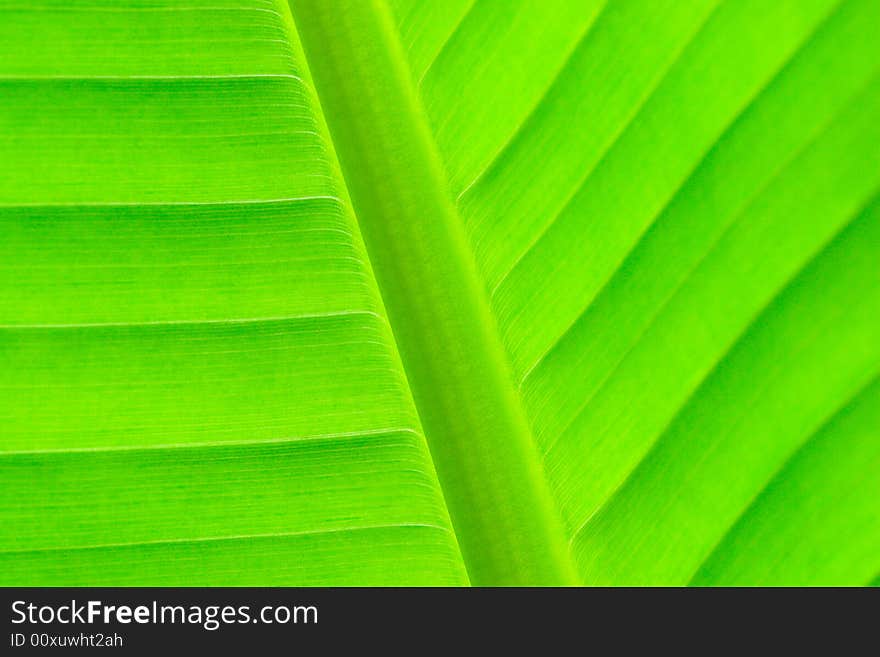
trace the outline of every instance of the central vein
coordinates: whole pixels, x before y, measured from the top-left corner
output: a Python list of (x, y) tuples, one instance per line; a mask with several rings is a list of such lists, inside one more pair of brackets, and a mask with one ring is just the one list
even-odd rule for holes
[(517, 393), (512, 384), (503, 348), (460, 221), (449, 195), (442, 165), (412, 82), (388, 8), (379, 1), (345, 3), (344, 9), (321, 0), (291, 0), (291, 7), (389, 317), (471, 580), (476, 585), (574, 584), (577, 580), (563, 533)]

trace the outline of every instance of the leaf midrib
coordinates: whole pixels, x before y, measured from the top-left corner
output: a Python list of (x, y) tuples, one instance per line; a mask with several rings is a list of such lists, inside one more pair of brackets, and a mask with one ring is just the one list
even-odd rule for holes
[(352, 3), (342, 15), (316, 0), (291, 3), (298, 29), (376, 277), (468, 570), (473, 584), (573, 584), (578, 581), (559, 517), (522, 405), (512, 380), (501, 339), (461, 221), (454, 206), (441, 162), (387, 6), (377, 2)]

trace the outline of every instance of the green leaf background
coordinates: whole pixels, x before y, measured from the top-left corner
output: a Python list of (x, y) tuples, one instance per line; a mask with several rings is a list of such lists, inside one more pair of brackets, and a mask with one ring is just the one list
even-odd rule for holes
[(874, 0), (338, 0), (34, 0), (0, 0), (0, 585), (622, 585), (865, 585), (880, 582), (880, 57), (880, 5)]

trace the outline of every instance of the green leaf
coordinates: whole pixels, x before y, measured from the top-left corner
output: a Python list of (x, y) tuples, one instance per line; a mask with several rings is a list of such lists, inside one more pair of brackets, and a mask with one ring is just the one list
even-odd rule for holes
[(516, 0), (350, 0), (103, 0), (86, 5), (0, 2), (0, 416), (0, 584), (32, 584), (871, 584), (880, 574), (880, 81), (880, 9), (874, 0)]
[[(762, 542), (739, 546), (737, 567), (715, 577), (711, 583), (867, 583), (880, 567), (879, 489), (863, 469), (826, 459), (808, 474), (778, 470), (812, 445), (813, 436), (872, 381), (880, 368), (880, 290), (876, 208), (880, 181), (880, 62), (873, 42), (880, 20), (876, 2), (612, 2), (556, 23), (565, 8), (545, 11), (521, 3), (519, 12), (480, 2), (454, 30), (443, 48), (418, 84), (480, 269), (574, 557), (585, 582), (605, 584), (686, 584), (708, 558), (721, 559), (726, 534), (749, 526), (762, 491), (784, 480), (790, 492), (831, 484), (854, 486), (851, 504), (834, 508), (837, 518), (805, 515), (818, 497), (791, 493), (785, 510), (802, 523), (763, 538), (798, 567), (766, 569)], [(828, 541), (832, 522), (854, 522), (861, 533)], [(876, 447), (880, 425), (866, 417), (862, 439)], [(473, 37), (481, 48), (463, 46)]]
[(0, 170), (0, 400), (4, 425), (0, 461), (0, 571), (3, 584), (263, 585), (268, 584), (463, 584), (466, 576), (419, 422), (317, 105), (287, 8), (282, 3), (204, 2), (103, 2), (81, 9), (67, 3), (3, 9), (0, 66)]

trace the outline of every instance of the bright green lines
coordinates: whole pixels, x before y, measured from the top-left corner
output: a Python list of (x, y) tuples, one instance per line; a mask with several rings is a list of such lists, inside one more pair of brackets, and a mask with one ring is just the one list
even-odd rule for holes
[(521, 584), (876, 584), (880, 567), (880, 70), (877, 0), (448, 0), (373, 0), (336, 5), (311, 0), (275, 0), (0, 0), (0, 574), (0, 584), (461, 584)]
[(467, 579), (419, 422), (315, 99), (286, 3), (262, 0), (128, 1), (0, 6), (0, 233), (0, 562), (1, 584), (181, 585), (462, 584)]
[(199, 76), (245, 74), (287, 74), (296, 69), (285, 30), (276, 7), (268, 0), (263, 2), (230, 0), (181, 3), (173, 0), (150, 2), (44, 2), (40, 0), (5, 1), (0, 6), (3, 16), (0, 26), (0, 70), (3, 76), (106, 76), (149, 75)]
[[(514, 133), (546, 91), (546, 80), (552, 80), (583, 36), (604, 4), (602, 0), (572, 2), (568, 0), (524, 0), (520, 2), (483, 1), (476, 2), (423, 75), (418, 78), (426, 112), (448, 175), (451, 192), (455, 195), (475, 179), (494, 157), (507, 136)], [(496, 110), (500, 106), (507, 110), (503, 113)]]
[(49, 551), (0, 554), (0, 571), (10, 574), (9, 582), (31, 585), (40, 582), (71, 586), (175, 586), (184, 582), (189, 586), (264, 586), (269, 582), (278, 586), (349, 586), (356, 583), (366, 586), (394, 586), (405, 580), (410, 585), (459, 586), (463, 583), (460, 556), (449, 549), (451, 538), (448, 529), (407, 524), (390, 526), (360, 527), (342, 531), (263, 535), (67, 550), (63, 555)]
[(459, 28), (466, 17), (476, 4), (476, 0), (448, 0), (444, 2), (426, 3), (421, 0), (390, 0), (389, 4), (398, 22), (401, 44), (406, 51), (414, 82), (422, 80), (429, 67)]
[(333, 195), (333, 178), (321, 155), (326, 151), (310, 113), (308, 92), (296, 77), (259, 77), (110, 79), (0, 80), (0, 95), (16, 101), (5, 106), (0, 122), (0, 147), (11, 164), (0, 181), (0, 204), (103, 203), (244, 201)]
[[(880, 383), (877, 377), (800, 449), (768, 483), (762, 493), (747, 509), (705, 562), (690, 583), (698, 585), (724, 584), (735, 585), (758, 579), (770, 585), (868, 585), (877, 569), (875, 556), (880, 550), (880, 522), (876, 501), (880, 496)], [(837, 466), (829, 473), (826, 464), (832, 460)]]
[[(876, 372), (877, 356), (869, 345), (880, 315), (870, 303), (878, 245), (862, 214), (880, 187), (880, 92), (875, 39), (880, 26), (877, 4), (868, 0), (677, 2), (622, 1), (582, 10), (580, 33), (564, 56), (559, 41), (532, 42), (514, 29), (521, 11), (540, 25), (550, 18), (518, 2), (494, 31), (491, 2), (478, 0), (432, 64), (421, 89), (475, 255), (544, 465), (586, 581), (594, 583), (687, 583), (734, 523), (747, 535), (746, 509), (791, 454), (859, 391)], [(830, 558), (812, 581), (868, 582), (880, 564), (870, 550), (873, 533), (866, 532), (844, 559)], [(471, 93), (467, 80), (482, 73), (468, 43), (483, 39), (509, 63), (508, 75)], [(805, 559), (834, 553), (833, 534), (816, 524), (800, 548)], [(503, 89), (520, 68), (541, 79), (527, 84), (541, 94), (504, 96)], [(851, 498), (853, 523), (865, 523), (874, 508), (864, 492)], [(760, 540), (775, 541), (780, 554), (797, 540), (795, 526), (775, 539), (766, 525)], [(739, 583), (773, 581), (754, 559), (754, 573), (736, 571)], [(830, 461), (824, 474), (816, 462), (812, 477), (828, 476), (828, 491), (842, 472)], [(472, 167), (471, 142), (475, 151), (493, 154)], [(794, 298), (811, 311), (787, 309)], [(794, 566), (779, 581), (796, 581)], [(790, 507), (802, 502), (791, 487)], [(793, 509), (792, 523), (807, 522)], [(812, 271), (824, 271), (823, 288)]]
[(301, 319), (249, 322), (0, 329), (0, 383), (8, 424), (1, 451), (175, 444), (262, 441), (403, 427), (418, 429), (414, 413), (401, 402), (408, 394), (394, 359), (387, 351), (387, 328), (374, 315), (356, 314)]
[[(879, 374), (880, 359), (880, 271), (874, 266), (880, 227), (880, 206), (876, 199), (823, 252), (767, 310), (685, 406), (654, 447), (604, 507), (577, 536), (576, 550), (591, 583), (648, 581), (667, 584), (685, 584), (726, 531), (788, 458)], [(860, 542), (841, 535), (842, 549), (854, 549)], [(859, 567), (873, 569), (872, 559), (859, 559)], [(862, 538), (876, 541), (876, 530)], [(803, 538), (788, 534), (796, 546)], [(840, 304), (827, 304), (829, 298), (839, 300)], [(843, 476), (834, 468), (829, 476)]]
[[(518, 376), (524, 376), (586, 307), (646, 229), (724, 131), (770, 81), (828, 13), (832, 2), (775, 3), (771, 12), (764, 3), (735, 2), (723, 5), (714, 13), (623, 132), (566, 204), (550, 220), (550, 225), (499, 286), (493, 300)], [(631, 175), (632, 162), (639, 161), (639, 176)]]
[[(457, 203), (489, 290), (494, 291), (508, 270), (563, 207), (649, 97), (666, 72), (711, 14), (716, 2), (613, 2), (602, 12), (548, 90), (541, 103), (508, 146)], [(644, 39), (645, 32), (653, 34), (651, 39)]]
[[(266, 318), (368, 311), (374, 307), (373, 285), (340, 202), (329, 198), (247, 204), (83, 206), (7, 208), (0, 210), (0, 228), (5, 238), (0, 244), (0, 325), (161, 322)], [(137, 303), (130, 303), (131, 295), (137, 295)]]
[[(572, 521), (588, 516), (630, 468), (624, 462), (637, 462), (639, 452), (649, 446), (683, 400), (779, 287), (871, 197), (880, 182), (880, 152), (873, 146), (875, 137), (880, 86), (876, 83), (840, 116), (834, 127), (752, 203), (748, 211), (726, 233), (672, 297), (593, 400), (588, 411), (582, 412), (558, 439), (548, 463), (563, 487), (572, 475), (581, 479), (584, 466), (594, 475), (586, 485), (563, 495), (572, 497)], [(587, 463), (586, 456), (577, 456), (585, 446), (588, 452), (603, 454), (601, 473)], [(644, 386), (645, 368), (649, 360), (663, 361), (664, 367), (651, 369), (651, 387)], [(687, 349), (677, 345), (687, 335)]]
[[(842, 11), (814, 37), (811, 46), (794, 58), (721, 138), (652, 225), (584, 313), (556, 343), (523, 384), (523, 392), (535, 419), (535, 426), (541, 428), (540, 441), (553, 440), (596, 393), (661, 308), (709, 248), (754, 200), (827, 130), (841, 112), (878, 69), (869, 56), (873, 41), (867, 31), (843, 39), (840, 30), (853, 29), (863, 17)], [(773, 125), (774, 139), (763, 137)], [(670, 249), (676, 249), (676, 258), (669, 258)]]
[(393, 328), (471, 578), (478, 585), (568, 584), (575, 581), (571, 561), (518, 399), (508, 376), (504, 355), (462, 226), (452, 204), (432, 137), (415, 94), (389, 8), (378, 2), (353, 4), (339, 16), (326, 3), (304, 0), (292, 3), (321, 98)]

